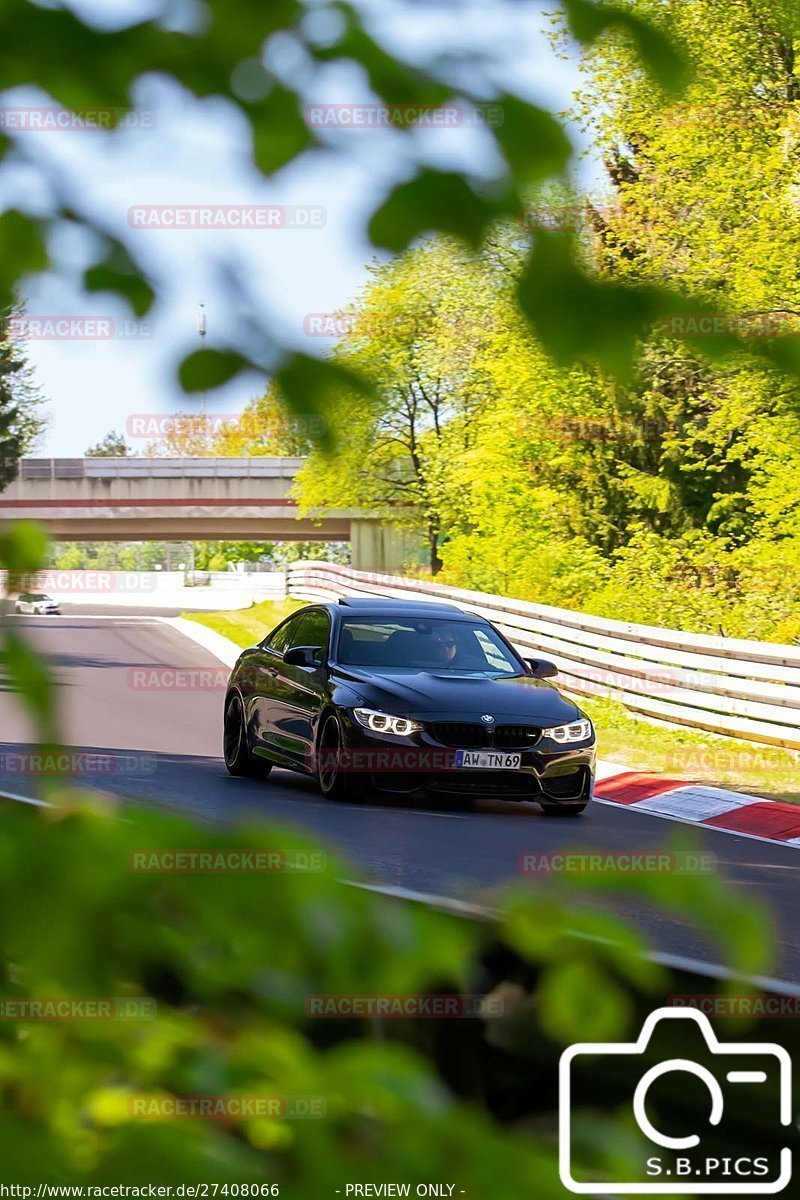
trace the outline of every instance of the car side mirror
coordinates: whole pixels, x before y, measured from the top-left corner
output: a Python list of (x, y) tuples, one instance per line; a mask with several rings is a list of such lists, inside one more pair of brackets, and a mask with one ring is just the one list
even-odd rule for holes
[(547, 660), (534, 659), (530, 658), (525, 660), (528, 665), (533, 676), (540, 679), (553, 678), (558, 675), (558, 669), (555, 664)]
[(318, 648), (307, 646), (295, 646), (286, 650), (283, 656), (283, 661), (288, 665), (293, 665), (310, 668), (316, 667), (322, 664), (322, 651)]

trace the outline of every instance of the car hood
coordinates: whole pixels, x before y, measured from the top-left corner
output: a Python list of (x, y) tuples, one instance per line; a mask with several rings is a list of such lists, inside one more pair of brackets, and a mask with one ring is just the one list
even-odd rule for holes
[(356, 687), (366, 704), (405, 715), (441, 719), (457, 715), (472, 714), (476, 719), (483, 713), (497, 717), (538, 720), (555, 723), (573, 721), (579, 713), (578, 708), (547, 683), (529, 676), (491, 678), (451, 672), (381, 670), (380, 675), (364, 668), (338, 668), (337, 673)]

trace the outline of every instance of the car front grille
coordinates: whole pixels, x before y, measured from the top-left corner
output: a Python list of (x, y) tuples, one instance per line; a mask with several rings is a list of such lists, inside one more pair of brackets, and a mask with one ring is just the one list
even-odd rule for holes
[(519, 750), (531, 748), (537, 744), (541, 737), (541, 729), (533, 726), (517, 725), (499, 725), (491, 727), (482, 724), (465, 722), (433, 723), (429, 728), (430, 735), (442, 745), (462, 749), (488, 749)]
[(530, 748), (536, 745), (541, 738), (542, 732), (540, 728), (521, 725), (500, 725), (495, 727), (493, 745), (499, 749), (509, 750)]
[(456, 748), (488, 748), (492, 745), (490, 732), (483, 725), (475, 723), (437, 723), (430, 726), (430, 731), (435, 740), (443, 745)]

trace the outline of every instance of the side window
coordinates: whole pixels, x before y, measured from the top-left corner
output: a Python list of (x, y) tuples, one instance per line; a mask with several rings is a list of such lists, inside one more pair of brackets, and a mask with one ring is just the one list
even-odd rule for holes
[(285, 622), (263, 643), (266, 648), (277, 655), (282, 655), (289, 646), (295, 644), (302, 644), (295, 641), (293, 637), (293, 631), (296, 631), (300, 622), (300, 615), (298, 614)]
[(297, 623), (294, 623), (289, 637), (288, 646), (308, 646), (323, 652), (327, 651), (330, 629), (330, 618), (324, 610), (314, 609), (299, 615)]
[(474, 635), (487, 661), (488, 666), (496, 670), (507, 672), (511, 669), (506, 652), (497, 644), (492, 637), (482, 630), (476, 628)]

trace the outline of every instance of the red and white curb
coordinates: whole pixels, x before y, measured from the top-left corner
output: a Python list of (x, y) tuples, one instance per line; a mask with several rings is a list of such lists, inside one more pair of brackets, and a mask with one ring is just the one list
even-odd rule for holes
[(595, 801), (629, 807), (656, 816), (717, 829), (723, 832), (800, 847), (800, 806), (766, 799), (717, 787), (689, 783), (661, 776), (631, 770), (610, 762), (598, 763)]

